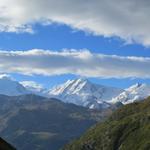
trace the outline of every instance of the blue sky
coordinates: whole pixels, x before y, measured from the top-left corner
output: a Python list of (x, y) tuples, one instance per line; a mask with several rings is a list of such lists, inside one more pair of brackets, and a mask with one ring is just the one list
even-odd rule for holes
[(132, 2), (129, 0), (124, 1), (116, 0), (107, 1), (105, 0), (97, 0), (85, 2), (81, 0), (76, 1), (70, 0), (61, 0), (61, 2), (56, 0), (47, 0), (43, 1), (37, 0), (28, 1), (24, 0), (5, 0), (0, 3), (0, 10), (1, 14), (0, 19), (0, 73), (4, 73), (9, 74), (17, 80), (20, 81), (27, 81), (29, 80), (37, 82), (48, 88), (64, 82), (69, 79), (73, 79), (81, 77), (88, 77), (92, 82), (117, 87), (125, 88), (138, 82), (150, 84), (150, 71), (149, 67), (150, 63), (150, 32), (149, 28), (150, 24), (149, 18), (150, 12), (150, 2), (145, 0), (139, 1), (133, 0)]
[[(85, 32), (81, 31), (76, 31), (69, 27), (64, 25), (58, 25), (52, 24), (54, 25), (43, 26), (38, 24), (34, 26), (34, 30), (37, 31), (33, 34), (27, 33), (10, 33), (4, 32), (0, 33), (0, 48), (3, 50), (28, 50), (36, 48), (39, 49), (43, 49), (47, 50), (47, 49), (60, 51), (65, 48), (70, 49), (89, 49), (91, 52), (96, 53), (100, 53), (109, 55), (132, 56), (142, 56), (146, 57), (150, 56), (150, 49), (149, 47), (145, 47), (140, 44), (133, 43), (131, 44), (127, 44), (122, 40), (116, 37), (109, 38), (105, 38), (102, 36), (94, 36), (90, 34), (86, 34)], [(51, 76), (35, 75), (31, 76), (12, 73), (14, 74), (10, 74), (17, 80), (22, 81), (27, 80), (31, 80), (39, 83), (49, 88), (50, 87), (64, 82), (69, 79), (74, 79), (79, 77), (81, 76), (71, 75), (70, 74), (64, 75)], [(113, 86), (125, 88), (129, 86), (138, 82), (142, 83), (145, 82), (150, 84), (150, 80), (148, 79), (131, 78), (121, 79), (110, 78), (110, 79), (93, 78), (89, 78), (92, 82), (106, 85), (111, 86)]]
[(86, 33), (82, 31), (75, 30), (67, 26), (63, 25), (51, 24), (53, 25), (44, 26), (37, 24), (38, 25), (34, 25), (35, 34), (25, 33), (10, 33), (4, 32), (0, 33), (0, 48), (6, 50), (28, 50), (36, 48), (40, 49), (61, 50), (65, 48), (70, 49), (88, 49), (95, 53), (99, 53), (111, 55), (132, 56), (139, 56), (150, 57), (150, 49), (149, 47), (145, 47), (140, 44), (135, 43), (129, 44), (119, 38), (116, 37), (106, 38), (102, 36), (96, 36)]

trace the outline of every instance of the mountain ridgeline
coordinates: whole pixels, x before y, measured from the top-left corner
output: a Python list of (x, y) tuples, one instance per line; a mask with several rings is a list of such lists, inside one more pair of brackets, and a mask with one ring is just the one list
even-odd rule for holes
[(34, 150), (57, 150), (72, 140), (78, 137), (85, 132), (88, 128), (97, 123), (97, 121), (101, 121), (109, 115), (113, 111), (111, 110), (106, 111), (91, 110), (87, 108), (70, 104), (64, 103), (56, 99), (42, 97), (37, 95), (29, 94), (30, 95), (14, 96), (10, 96), (0, 95), (0, 135), (9, 142), (13, 145), (19, 150), (25, 150), (29, 149)]
[(103, 123), (100, 123), (96, 125), (91, 128), (82, 136), (65, 147), (63, 150), (149, 150), (150, 148), (150, 97), (145, 100), (146, 101), (132, 103), (124, 106), (113, 113), (110, 118)]
[(73, 80), (69, 80), (66, 82), (60, 85), (58, 85), (50, 89), (47, 89), (36, 83), (32, 81), (26, 81), (20, 82), (20, 83), (13, 79), (8, 76), (3, 76), (1, 77), (0, 78), (0, 94), (2, 94), (10, 96), (17, 96), (27, 94), (34, 94), (42, 96), (49, 98), (56, 98), (66, 103), (71, 103), (92, 109), (106, 109), (119, 102), (125, 105), (125, 104), (132, 103), (136, 101), (142, 100), (150, 96), (150, 86), (146, 84), (140, 84), (138, 83), (126, 89), (123, 89), (96, 84), (91, 82), (87, 79), (83, 79), (81, 78)]

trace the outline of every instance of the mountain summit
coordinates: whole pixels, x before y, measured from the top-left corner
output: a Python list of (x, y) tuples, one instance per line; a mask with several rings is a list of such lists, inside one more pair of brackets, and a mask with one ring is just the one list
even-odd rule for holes
[(127, 104), (132, 103), (136, 101), (142, 100), (148, 97), (149, 95), (150, 97), (150, 86), (146, 84), (135, 83), (137, 84), (133, 85), (127, 89), (118, 96), (117, 97), (112, 99), (112, 101), (113, 103), (120, 102), (124, 104)]
[(48, 95), (52, 96), (50, 97), (55, 97), (60, 99), (65, 102), (70, 103), (74, 103), (74, 104), (83, 106), (91, 108), (105, 108), (109, 106), (111, 104), (107, 103), (107, 102), (111, 100), (114, 96), (115, 97), (120, 94), (124, 90), (118, 88), (110, 87), (105, 86), (92, 83), (89, 80), (80, 78), (79, 79), (73, 80), (69, 80), (65, 83), (55, 87), (53, 89), (49, 90)]

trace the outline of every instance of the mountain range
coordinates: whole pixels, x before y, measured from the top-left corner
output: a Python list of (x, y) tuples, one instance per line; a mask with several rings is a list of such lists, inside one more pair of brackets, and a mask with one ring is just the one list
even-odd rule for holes
[[(146, 84), (136, 84), (126, 89), (120, 89), (118, 88), (105, 86), (93, 83), (86, 79), (69, 80), (65, 83), (54, 87), (50, 89), (46, 89), (32, 82), (19, 82), (7, 76), (0, 77), (0, 135), (10, 143), (20, 150), (25, 150), (29, 149), (36, 150), (57, 150), (61, 148), (69, 142), (81, 136), (88, 129), (93, 126), (87, 133), (78, 140), (65, 147), (65, 150), (78, 150), (82, 149), (87, 150), (100, 150), (96, 147), (100, 148), (99, 143), (107, 144), (105, 150), (110, 149), (109, 145), (115, 148), (115, 138), (118, 143), (116, 148), (119, 148), (127, 142), (124, 139), (130, 131), (126, 131), (122, 138), (119, 133), (123, 134), (124, 128), (129, 125), (129, 128), (135, 126), (138, 128), (137, 124), (130, 125), (132, 122), (142, 115), (149, 114), (148, 108), (149, 100), (142, 103), (137, 102), (144, 99), (150, 95), (150, 86)], [(112, 113), (114, 114), (107, 121), (103, 123)], [(114, 142), (114, 143), (110, 143), (109, 138), (113, 138), (110, 140)], [(104, 138), (106, 142), (99, 140)], [(140, 131), (142, 130), (141, 128), (138, 136), (141, 137)], [(138, 123), (143, 118), (139, 118)], [(126, 105), (119, 109), (122, 105)], [(113, 111), (118, 109), (116, 113)], [(105, 137), (105, 133), (109, 135)], [(138, 115), (138, 110), (141, 113)], [(114, 130), (110, 131), (112, 127)], [(97, 137), (99, 139), (97, 144)], [(98, 136), (97, 133), (101, 133)], [(95, 124), (99, 122), (96, 126)], [(143, 129), (144, 124), (142, 124)], [(131, 136), (132, 138), (135, 134)]]
[(61, 85), (57, 86), (52, 89), (48, 91), (48, 95), (53, 96), (51, 97), (56, 97), (60, 99), (65, 102), (70, 103), (74, 103), (74, 104), (83, 106), (88, 107), (92, 109), (96, 108), (106, 108), (110, 106), (111, 105), (107, 102), (109, 101), (114, 97), (118, 96), (124, 90), (118, 88), (110, 87), (105, 86), (92, 83), (89, 80), (85, 79), (78, 79), (74, 80), (69, 80), (65, 83)]
[(4, 76), (0, 78), (0, 94), (11, 96), (15, 96), (27, 94), (34, 94), (50, 98), (56, 98), (66, 103), (72, 103), (81, 106), (87, 107), (91, 109), (104, 109), (110, 107), (116, 103), (119, 103), (126, 104), (141, 100), (150, 96), (150, 86), (146, 84), (140, 84), (138, 83), (126, 89), (123, 89), (112, 87), (102, 85), (93, 83), (86, 79), (81, 78), (73, 80), (69, 80), (66, 82), (60, 85), (54, 87), (50, 89), (47, 89), (37, 85), (33, 82), (28, 83), (29, 81), (24, 82), (20, 82), (20, 83), (9, 77), (5, 76)]

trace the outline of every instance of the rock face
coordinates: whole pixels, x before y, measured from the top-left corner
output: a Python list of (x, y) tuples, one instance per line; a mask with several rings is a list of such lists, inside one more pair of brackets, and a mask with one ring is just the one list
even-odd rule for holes
[(150, 124), (150, 98), (140, 102), (136, 102), (128, 105), (126, 105), (114, 112), (110, 118), (103, 123), (100, 123), (93, 127), (87, 132), (77, 140), (76, 140), (65, 147), (63, 150), (149, 150), (150, 148), (150, 141), (149, 143), (150, 135), (150, 130), (149, 132)]
[(120, 89), (111, 87), (108, 87), (101, 85), (94, 84), (89, 81), (86, 79), (79, 79), (75, 80), (69, 80), (65, 83), (54, 88), (50, 90), (49, 89), (48, 95), (52, 97), (55, 97), (60, 99), (64, 102), (71, 103), (78, 105), (85, 106), (83, 107), (88, 107), (92, 109), (96, 108), (100, 109), (105, 108), (107, 108), (111, 105), (107, 102), (109, 101), (114, 97), (118, 96), (124, 90)]

